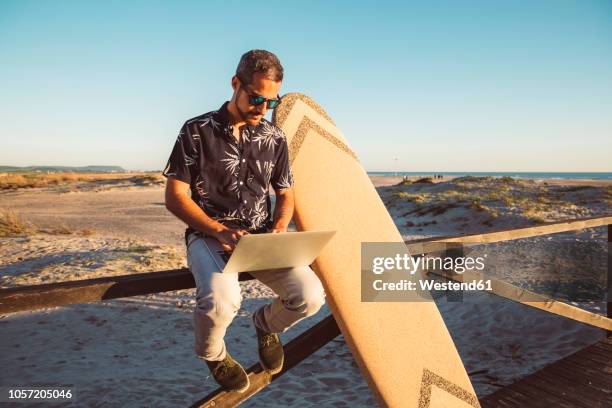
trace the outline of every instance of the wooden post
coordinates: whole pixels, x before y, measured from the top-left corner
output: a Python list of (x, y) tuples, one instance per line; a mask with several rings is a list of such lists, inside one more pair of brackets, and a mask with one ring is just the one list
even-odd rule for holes
[[(612, 317), (612, 296), (610, 296), (612, 293), (612, 224), (608, 224), (608, 278), (606, 288), (606, 302), (607, 300), (606, 309), (606, 313), (608, 318)], [(608, 330), (606, 333), (607, 337), (612, 337), (612, 331)]]

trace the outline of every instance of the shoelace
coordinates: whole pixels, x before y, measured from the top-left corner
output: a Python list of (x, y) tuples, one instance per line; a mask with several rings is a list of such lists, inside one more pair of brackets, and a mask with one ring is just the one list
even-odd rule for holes
[(261, 342), (263, 347), (266, 347), (277, 342), (276, 337), (274, 334), (266, 334), (262, 337)]
[(225, 375), (230, 367), (231, 366), (232, 366), (231, 362), (227, 360), (223, 360), (215, 369), (215, 377), (221, 376), (221, 377)]

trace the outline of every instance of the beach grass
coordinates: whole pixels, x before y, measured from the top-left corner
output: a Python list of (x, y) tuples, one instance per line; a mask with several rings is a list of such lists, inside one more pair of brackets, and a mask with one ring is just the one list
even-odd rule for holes
[(558, 218), (561, 213), (575, 217), (588, 215), (589, 210), (586, 206), (596, 198), (609, 204), (612, 200), (612, 187), (599, 188), (588, 186), (552, 186), (536, 184), (534, 180), (508, 177), (476, 176), (466, 176), (435, 184), (398, 183), (391, 188), (391, 204), (395, 205), (403, 203), (412, 204), (410, 210), (402, 215), (428, 216), (437, 216), (456, 208), (465, 208), (480, 219), (480, 224), (492, 226), (494, 221), (503, 215), (510, 216), (518, 216), (534, 224), (543, 223)]
[(414, 182), (414, 183), (421, 184), (433, 184), (434, 182), (432, 178), (433, 177), (422, 177), (424, 178), (420, 178), (415, 181)]
[(78, 183), (106, 183), (110, 184), (119, 183), (130, 183), (143, 186), (150, 185), (160, 185), (165, 182), (165, 178), (159, 173), (89, 173), (67, 172), (48, 173), (36, 172), (14, 172), (9, 173), (0, 173), (0, 191), (5, 190), (15, 190), (31, 188), (39, 188), (59, 186), (69, 186)]
[(38, 233), (53, 235), (73, 235), (90, 236), (96, 232), (92, 228), (78, 229), (72, 228), (64, 223), (43, 228), (29, 221), (25, 220), (23, 216), (16, 211), (10, 208), (0, 209), (0, 237), (5, 237), (27, 236)]
[(0, 237), (8, 237), (13, 236), (26, 235), (36, 231), (36, 227), (32, 224), (24, 220), (18, 213), (11, 209), (0, 209)]

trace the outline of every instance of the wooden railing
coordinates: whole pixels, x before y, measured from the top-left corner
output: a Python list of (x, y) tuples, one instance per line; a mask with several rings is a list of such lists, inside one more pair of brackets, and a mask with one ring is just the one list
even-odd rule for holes
[[(0, 290), (0, 314), (39, 309), (64, 305), (90, 302), (193, 288), (196, 286), (192, 275), (187, 268), (182, 269), (55, 283), (8, 288)], [(608, 252), (607, 293), (610, 294), (612, 279), (612, 255), (610, 249), (612, 233), (612, 215), (563, 221), (527, 227), (489, 231), (485, 233), (456, 235), (405, 241), (411, 255), (418, 255), (445, 250), (449, 243), (467, 244), (500, 242), (596, 227), (607, 225)], [(331, 314), (284, 346), (286, 358), (283, 371), (273, 376), (256, 364), (248, 369), (251, 385), (248, 391), (242, 394), (225, 392), (219, 389), (193, 404), (192, 407), (214, 407), (235, 406), (249, 398), (340, 334), (340, 330)], [(612, 299), (608, 295), (606, 317), (612, 318)], [(612, 336), (612, 331), (607, 331), (608, 336)]]

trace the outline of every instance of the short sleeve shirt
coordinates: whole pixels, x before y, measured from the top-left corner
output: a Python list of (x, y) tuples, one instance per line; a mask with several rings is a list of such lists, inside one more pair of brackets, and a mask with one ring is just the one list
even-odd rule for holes
[[(252, 233), (263, 232), (272, 225), (271, 208), (269, 186), (276, 190), (291, 188), (293, 184), (293, 178), (288, 160), (288, 148), (285, 136), (281, 129), (263, 118), (257, 126), (246, 125), (242, 128), (240, 142), (234, 137), (226, 102), (216, 111), (209, 112), (186, 121), (181, 128), (166, 166), (162, 173), (166, 177), (171, 176), (190, 185), (192, 200), (210, 217), (231, 228), (243, 228)], [(196, 230), (189, 226), (185, 232), (185, 238)]]

